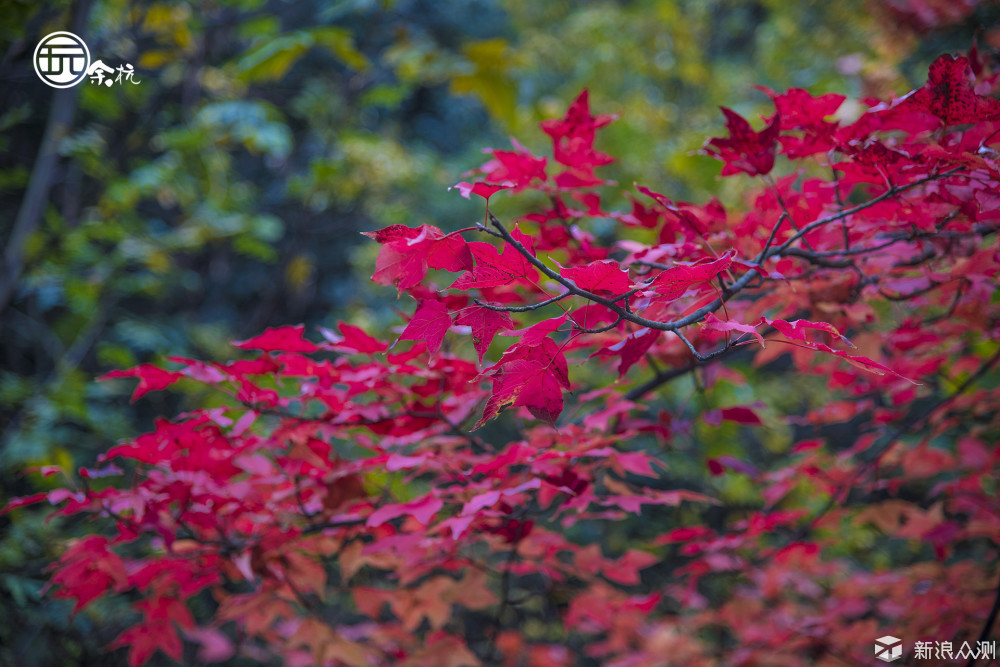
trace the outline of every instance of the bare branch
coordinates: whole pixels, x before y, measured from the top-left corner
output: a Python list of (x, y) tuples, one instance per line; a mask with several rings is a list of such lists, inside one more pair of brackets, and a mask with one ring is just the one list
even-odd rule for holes
[(526, 312), (536, 310), (560, 301), (566, 297), (571, 296), (571, 292), (568, 291), (561, 294), (541, 302), (524, 306), (500, 306), (483, 302), (478, 299), (474, 299), (475, 304), (497, 312)]

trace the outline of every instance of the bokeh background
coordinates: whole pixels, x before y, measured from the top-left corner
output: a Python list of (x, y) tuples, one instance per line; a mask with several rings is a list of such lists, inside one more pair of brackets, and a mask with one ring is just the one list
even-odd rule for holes
[[(469, 225), (481, 215), (481, 206), (447, 189), (484, 160), (482, 147), (508, 148), (512, 135), (538, 154), (548, 148), (537, 122), (560, 114), (585, 86), (595, 111), (622, 115), (600, 138), (600, 149), (625, 157), (603, 173), (626, 189), (636, 180), (676, 199), (737, 201), (749, 180), (718, 180), (719, 163), (695, 153), (707, 137), (722, 134), (721, 104), (749, 117), (771, 112), (767, 97), (751, 84), (865, 96), (903, 93), (922, 82), (930, 59), (944, 51), (1000, 49), (1000, 8), (996, 2), (968, 0), (635, 0), (631, 1), (459, 0), (216, 0), (212, 2), (49, 2), (0, 0), (0, 501), (38, 491), (51, 483), (31, 468), (88, 465), (108, 446), (199, 400), (198, 395), (154, 394), (131, 406), (125, 383), (96, 383), (93, 378), (112, 369), (176, 356), (221, 359), (233, 356), (228, 343), (280, 324), (332, 325), (338, 318), (383, 328), (396, 323), (395, 291), (368, 287), (377, 247), (358, 233), (392, 224), (434, 224), (448, 231)], [(104, 600), (71, 619), (69, 604), (44, 597), (44, 567), (79, 526), (45, 519), (44, 511), (20, 511), (0, 518), (0, 665), (124, 664), (123, 654), (104, 655), (103, 648), (123, 627), (120, 608)], [(35, 77), (30, 58), (40, 37), (57, 30), (72, 30), (88, 43), (93, 60), (135, 66), (137, 83), (105, 87), (86, 82), (58, 93)], [(516, 214), (522, 204), (499, 195), (492, 203), (499, 214)]]

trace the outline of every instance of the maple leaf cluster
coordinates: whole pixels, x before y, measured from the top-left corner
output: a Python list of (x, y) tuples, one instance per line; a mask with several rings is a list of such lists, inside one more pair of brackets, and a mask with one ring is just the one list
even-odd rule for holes
[[(185, 382), (215, 389), (218, 404), (157, 421), (154, 430), (109, 449), (98, 468), (41, 470), (65, 478), (66, 486), (9, 502), (6, 512), (48, 501), (56, 515), (104, 517), (108, 529), (69, 543), (51, 573), (52, 594), (72, 600), (77, 613), (104, 596), (128, 595), (138, 619), (111, 647), (127, 647), (130, 665), (141, 665), (157, 651), (180, 661), (186, 642), (203, 662), (277, 657), (289, 665), (665, 664), (728, 665), (870, 662), (870, 640), (886, 635), (976, 641), (990, 617), (1000, 544), (1000, 517), (993, 493), (999, 465), (1000, 269), (1000, 103), (992, 96), (996, 83), (973, 54), (937, 58), (924, 86), (896, 100), (865, 100), (859, 118), (838, 117), (843, 95), (765, 90), (775, 108), (760, 130), (730, 109), (723, 109), (729, 137), (708, 139), (702, 151), (724, 163), (722, 174), (760, 178), (742, 210), (677, 201), (642, 185), (620, 211), (596, 170), (612, 161), (594, 145), (613, 116), (592, 114), (585, 90), (561, 118), (540, 124), (552, 143), (551, 159), (514, 142), (514, 151), (491, 150), (477, 182), (457, 186), (466, 197), (543, 193), (548, 204), (510, 224), (487, 211), (483, 224), (447, 233), (435, 225), (396, 225), (366, 234), (380, 245), (372, 280), (412, 302), (412, 312), (396, 339), (346, 323), (311, 334), (302, 326), (277, 327), (235, 345), (252, 355), (225, 363), (170, 357), (168, 369), (148, 364), (104, 376), (139, 380), (132, 399)], [(825, 399), (710, 402), (712, 387), (729, 387), (728, 396), (752, 396), (753, 381), (783, 368), (790, 378), (821, 383)], [(696, 436), (752, 439), (780, 425), (793, 435), (789, 451), (758, 458), (709, 451)], [(702, 411), (659, 400), (690, 377)], [(606, 246), (588, 229), (594, 219), (616, 221), (620, 236)], [(605, 529), (638, 525), (627, 544), (603, 544)], [(728, 503), (723, 491), (743, 480), (752, 490), (752, 502)], [(907, 554), (885, 569), (871, 550)]]

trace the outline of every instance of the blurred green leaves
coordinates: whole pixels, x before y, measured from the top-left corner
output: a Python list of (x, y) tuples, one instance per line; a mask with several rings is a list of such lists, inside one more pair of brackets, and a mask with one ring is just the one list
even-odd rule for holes
[(507, 127), (513, 126), (516, 121), (517, 104), (515, 84), (512, 74), (513, 67), (517, 53), (504, 39), (495, 39), (472, 42), (464, 46), (462, 54), (466, 61), (458, 73), (450, 78), (450, 91), (455, 94), (473, 94), (477, 96), (489, 113)]
[(237, 64), (238, 78), (245, 82), (276, 81), (284, 76), (290, 67), (300, 60), (305, 53), (315, 46), (324, 48), (342, 64), (352, 70), (365, 71), (371, 67), (369, 60), (355, 47), (352, 35), (347, 29), (334, 27), (320, 27), (296, 32), (266, 39), (258, 46), (241, 57)]

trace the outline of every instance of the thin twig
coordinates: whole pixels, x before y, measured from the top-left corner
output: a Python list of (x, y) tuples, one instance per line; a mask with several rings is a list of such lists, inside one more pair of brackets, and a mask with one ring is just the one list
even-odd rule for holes
[(483, 302), (478, 299), (474, 299), (475, 304), (497, 312), (526, 312), (536, 310), (559, 301), (572, 295), (572, 292), (568, 291), (541, 302), (523, 306), (500, 306)]

